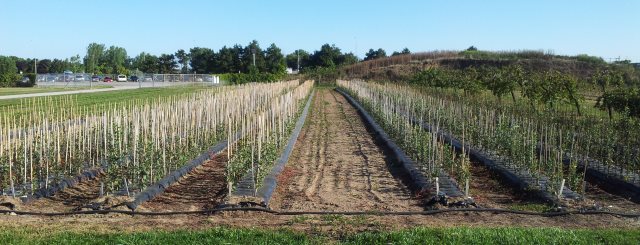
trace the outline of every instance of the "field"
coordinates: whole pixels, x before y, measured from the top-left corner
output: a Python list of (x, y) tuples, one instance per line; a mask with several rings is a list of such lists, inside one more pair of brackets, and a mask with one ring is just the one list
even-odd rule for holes
[(626, 230), (614, 230), (600, 231), (579, 229), (575, 230), (565, 230), (549, 228), (501, 228), (497, 229), (475, 228), (421, 228), (390, 232), (365, 232), (360, 234), (344, 236), (337, 241), (328, 235), (318, 235), (310, 236), (303, 233), (285, 230), (238, 229), (221, 228), (194, 230), (130, 232), (100, 232), (54, 231), (43, 229), (6, 229), (0, 232), (0, 239), (15, 244), (48, 244), (52, 243), (77, 244), (94, 243), (98, 241), (111, 244), (165, 244), (178, 243), (223, 244), (326, 244), (327, 242), (345, 244), (387, 244), (391, 243), (412, 244), (472, 243), (495, 244), (503, 243), (512, 244), (535, 244), (560, 242), (564, 244), (588, 244), (592, 243), (619, 244), (632, 244), (640, 238), (638, 231)]
[(175, 243), (213, 243), (308, 244), (331, 243), (360, 244), (439, 244), (443, 243), (520, 244), (566, 243), (571, 244), (635, 244), (640, 238), (640, 207), (633, 191), (620, 191), (638, 184), (637, 148), (620, 134), (605, 134), (608, 123), (560, 124), (541, 115), (522, 113), (515, 105), (501, 110), (495, 103), (407, 85), (354, 81), (337, 81), (336, 86), (319, 85), (311, 81), (296, 81), (248, 84), (235, 86), (150, 88), (77, 95), (0, 101), (0, 228), (0, 240), (13, 244), (34, 243), (127, 243), (142, 244)]
[(109, 88), (112, 86), (95, 86), (91, 88), (89, 87), (46, 87), (24, 88), (0, 88), (0, 96), (25, 94), (40, 93), (53, 92), (70, 91), (83, 90), (92, 89)]

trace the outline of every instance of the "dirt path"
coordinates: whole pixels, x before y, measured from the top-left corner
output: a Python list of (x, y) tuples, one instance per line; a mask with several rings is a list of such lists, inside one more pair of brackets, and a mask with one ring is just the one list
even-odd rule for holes
[(395, 211), (422, 210), (418, 200), (413, 200), (410, 192), (400, 180), (392, 175), (388, 167), (390, 163), (379, 146), (375, 144), (374, 137), (367, 130), (363, 121), (354, 108), (337, 92), (327, 89), (319, 89), (306, 125), (301, 133), (291, 158), (278, 180), (278, 187), (270, 206), (274, 209), (299, 210), (327, 210), (342, 211), (365, 210), (388, 210)]
[(142, 204), (139, 208), (146, 211), (192, 211), (216, 208), (222, 202), (227, 193), (225, 173), (225, 165), (227, 161), (227, 153), (221, 153), (216, 156), (195, 169), (165, 190), (165, 192), (151, 200)]

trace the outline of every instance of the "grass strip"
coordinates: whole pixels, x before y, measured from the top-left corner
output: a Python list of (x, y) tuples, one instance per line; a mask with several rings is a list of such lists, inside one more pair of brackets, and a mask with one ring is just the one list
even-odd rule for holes
[(452, 228), (414, 228), (395, 231), (377, 231), (343, 235), (335, 237), (327, 233), (308, 235), (304, 233), (281, 229), (277, 230), (261, 229), (229, 228), (215, 228), (200, 230), (153, 231), (135, 232), (102, 232), (88, 231), (84, 232), (64, 230), (21, 228), (5, 228), (0, 230), (0, 242), (7, 244), (326, 244), (327, 242), (341, 244), (637, 244), (640, 239), (640, 230), (608, 229), (603, 230), (587, 229), (535, 228), (494, 228), (454, 227)]

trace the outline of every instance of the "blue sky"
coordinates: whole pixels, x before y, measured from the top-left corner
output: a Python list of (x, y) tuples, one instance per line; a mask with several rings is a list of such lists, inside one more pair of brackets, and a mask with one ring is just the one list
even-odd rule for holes
[(407, 47), (412, 51), (445, 50), (461, 50), (473, 45), (482, 50), (518, 50), (522, 49), (551, 50), (555, 53), (571, 55), (585, 53), (606, 58), (619, 58), (640, 62), (640, 1), (632, 0), (583, 1), (574, 0), (554, 1), (548, 0), (526, 1), (429, 1), (425, 0), (389, 1), (377, 0), (361, 1), (335, 0), (313, 1), (197, 1), (193, 0), (169, 1), (152, 0), (68, 1), (33, 0), (18, 1), (2, 0), (0, 19), (0, 55), (41, 58), (64, 58), (77, 54), (84, 56), (87, 45), (92, 42), (125, 47), (131, 57), (143, 51), (158, 55), (196, 46), (218, 49), (224, 45), (245, 44), (256, 38), (263, 48), (274, 42), (287, 53), (299, 48), (310, 51), (317, 50), (324, 43), (335, 44), (344, 51), (357, 53), (361, 58), (369, 48), (383, 48), (389, 53)]

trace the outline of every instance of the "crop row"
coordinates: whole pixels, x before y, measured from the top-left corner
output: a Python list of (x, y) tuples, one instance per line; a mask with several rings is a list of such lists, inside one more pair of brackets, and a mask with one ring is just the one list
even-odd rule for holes
[[(188, 95), (155, 99), (125, 106), (109, 106), (97, 114), (68, 112), (78, 117), (72, 118), (61, 109), (62, 113), (35, 113), (25, 117), (13, 118), (6, 117), (0, 118), (0, 191), (14, 195), (28, 195), (40, 188), (46, 188), (63, 178), (76, 175), (87, 168), (107, 168), (107, 175), (103, 180), (107, 192), (121, 191), (125, 187), (135, 190), (139, 190), (158, 180), (213, 144), (227, 137), (227, 129), (232, 125), (239, 125), (251, 112), (267, 110), (272, 99), (280, 96), (298, 86), (298, 81), (215, 88)], [(37, 111), (47, 111), (47, 108), (33, 108)], [(47, 107), (47, 104), (34, 104), (33, 107), (40, 106)], [(72, 100), (64, 102), (73, 104)]]
[(304, 105), (305, 99), (310, 95), (314, 82), (312, 81), (306, 81), (298, 87), (271, 100), (265, 108), (247, 116), (241, 124), (229, 129), (230, 132), (244, 132), (244, 137), (237, 141), (229, 141), (229, 161), (227, 167), (227, 180), (230, 187), (234, 188), (236, 183), (246, 174), (250, 174), (253, 182), (254, 191), (259, 188), (262, 180), (271, 170), (283, 148)]
[[(340, 81), (339, 86), (346, 88), (362, 100), (366, 101), (374, 111), (379, 111), (383, 121), (387, 122), (408, 151), (421, 163), (425, 164), (427, 170), (444, 168), (459, 179), (468, 176), (468, 160), (449, 161), (448, 165), (438, 160), (438, 149), (447, 148), (438, 145), (437, 136), (433, 133), (441, 130), (470, 145), (497, 158), (505, 160), (512, 166), (531, 175), (539, 180), (545, 176), (549, 178), (549, 182), (543, 188), (552, 193), (557, 193), (564, 179), (573, 190), (581, 190), (584, 177), (584, 169), (578, 169), (579, 156), (586, 156), (593, 147), (573, 132), (564, 130), (554, 125), (542, 124), (494, 110), (436, 98), (407, 86), (391, 84), (380, 84), (355, 81)], [(429, 138), (429, 132), (422, 131), (416, 124), (430, 124), (434, 127)], [(567, 155), (569, 159), (569, 164), (564, 164)], [(451, 154), (449, 150), (443, 154)], [(425, 143), (430, 140), (434, 143)], [(427, 140), (421, 140), (426, 136)]]

